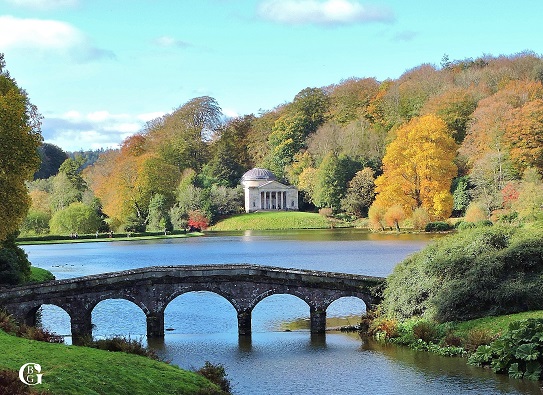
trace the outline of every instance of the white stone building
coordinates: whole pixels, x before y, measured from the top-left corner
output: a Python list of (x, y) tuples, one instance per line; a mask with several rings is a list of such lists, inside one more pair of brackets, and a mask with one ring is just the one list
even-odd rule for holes
[(245, 194), (245, 212), (282, 210), (298, 210), (298, 190), (293, 186), (285, 185), (277, 181), (275, 176), (270, 170), (259, 168), (253, 168), (247, 172), (242, 176), (241, 183), (244, 188)]

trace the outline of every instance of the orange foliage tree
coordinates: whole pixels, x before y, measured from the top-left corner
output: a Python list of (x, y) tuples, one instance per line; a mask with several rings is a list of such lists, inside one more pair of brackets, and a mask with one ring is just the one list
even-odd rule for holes
[(453, 200), (450, 191), (451, 182), (458, 172), (454, 161), (456, 150), (456, 145), (444, 121), (433, 114), (416, 118), (398, 129), (396, 138), (388, 146), (383, 161), (383, 174), (375, 180), (377, 196), (374, 205), (388, 208), (397, 204), (401, 205), (405, 213), (410, 213), (418, 207), (424, 207), (432, 219), (441, 219), (448, 218), (452, 211)]
[(506, 128), (505, 137), (506, 141), (510, 144), (510, 154), (511, 158), (518, 166), (522, 170), (532, 166), (536, 168), (540, 171), (543, 171), (543, 100), (537, 99), (526, 104), (513, 112), (513, 116)]

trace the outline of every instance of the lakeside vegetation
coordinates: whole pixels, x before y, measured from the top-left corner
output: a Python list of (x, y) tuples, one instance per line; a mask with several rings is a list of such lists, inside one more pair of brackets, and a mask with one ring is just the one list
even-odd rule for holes
[(523, 226), (501, 225), (470, 228), (437, 240), (418, 253), (414, 254), (396, 266), (393, 272), (388, 278), (382, 301), (377, 310), (368, 316), (363, 325), (368, 334), (379, 340), (408, 346), (416, 350), (437, 352), (442, 355), (470, 355), (469, 362), (478, 365), (490, 365), (496, 373), (507, 373), (512, 377), (543, 381), (543, 313), (540, 309), (543, 304), (543, 244), (542, 221), (536, 221)]

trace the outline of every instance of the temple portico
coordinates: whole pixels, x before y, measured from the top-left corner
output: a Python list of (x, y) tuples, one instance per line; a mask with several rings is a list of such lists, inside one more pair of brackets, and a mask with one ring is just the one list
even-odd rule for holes
[(295, 187), (283, 184), (277, 181), (273, 173), (265, 169), (256, 168), (247, 172), (243, 175), (241, 183), (244, 187), (245, 193), (245, 206), (246, 212), (250, 212), (266, 210), (298, 210), (298, 192)]

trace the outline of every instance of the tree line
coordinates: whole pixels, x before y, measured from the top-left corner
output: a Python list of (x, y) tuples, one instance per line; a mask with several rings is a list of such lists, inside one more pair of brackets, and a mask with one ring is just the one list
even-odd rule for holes
[(93, 164), (84, 168), (81, 158), (67, 158), (54, 176), (29, 183), (32, 204), (23, 228), (26, 233), (61, 232), (93, 232), (102, 228), (125, 231), (183, 229), (196, 224), (203, 226), (224, 216), (241, 211), (243, 202), (239, 181), (244, 172), (253, 167), (267, 167), (281, 180), (299, 187), (303, 210), (321, 209), (349, 219), (367, 217), (370, 226), (376, 229), (409, 225), (419, 229), (430, 221), (444, 220), (454, 215), (472, 221), (501, 218), (510, 221), (530, 220), (541, 216), (543, 157), (543, 59), (530, 51), (512, 55), (451, 61), (445, 56), (439, 66), (424, 64), (407, 71), (397, 79), (350, 78), (329, 86), (303, 89), (291, 101), (268, 111), (226, 119), (215, 99), (205, 96), (192, 99), (168, 114), (148, 122), (140, 132), (126, 139), (119, 149), (102, 152)]

